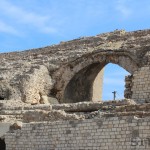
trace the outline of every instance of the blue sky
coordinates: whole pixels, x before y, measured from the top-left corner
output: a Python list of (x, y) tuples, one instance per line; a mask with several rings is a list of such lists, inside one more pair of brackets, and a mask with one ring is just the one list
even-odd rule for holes
[[(0, 52), (7, 52), (41, 47), (59, 43), (61, 41), (65, 41), (77, 38), (83, 36), (90, 36), (105, 32), (109, 32), (118, 29), (124, 29), (127, 31), (146, 29), (150, 28), (150, 0), (77, 0), (22, 0), (0, 0)], [(108, 79), (110, 74), (112, 71), (108, 66), (108, 72), (110, 73), (105, 72), (105, 78)], [(123, 89), (123, 84), (114, 84), (118, 87)], [(118, 71), (118, 73), (123, 72), (118, 67), (115, 72)], [(105, 89), (104, 95), (108, 95), (106, 94), (108, 88)], [(119, 78), (118, 76), (114, 78), (114, 82)], [(109, 85), (114, 85), (111, 80)], [(111, 97), (106, 97), (103, 99), (108, 99)]]
[(125, 76), (130, 75), (130, 73), (126, 71), (126, 70), (115, 64), (111, 64), (111, 63), (107, 65), (106, 64), (104, 72), (103, 89), (103, 100), (112, 100), (113, 98), (113, 93), (111, 92), (115, 91), (117, 92), (116, 95), (116, 99), (123, 99), (124, 97), (124, 87), (125, 81), (124, 83)]

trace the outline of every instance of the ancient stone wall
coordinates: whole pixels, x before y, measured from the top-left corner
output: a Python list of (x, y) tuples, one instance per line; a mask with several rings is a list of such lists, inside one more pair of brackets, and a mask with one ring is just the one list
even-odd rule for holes
[(150, 118), (148, 117), (139, 119), (135, 117), (131, 117), (116, 117), (104, 118), (94, 119), (70, 121), (47, 122), (31, 123), (23, 124), (22, 128), (17, 130), (12, 130), (5, 135), (6, 149), (9, 150), (50, 150), (70, 150), (89, 149), (96, 150), (100, 149), (105, 150), (130, 150), (134, 149), (139, 150), (150, 150)]
[(133, 85), (132, 89), (133, 93), (132, 98), (138, 101), (139, 102), (149, 102), (150, 100), (150, 68), (149, 66), (145, 66), (141, 68), (140, 68), (134, 73), (133, 78)]
[[(66, 42), (62, 42), (59, 44), (37, 49), (29, 50), (21, 52), (17, 52), (0, 54), (0, 99), (11, 100), (17, 101), (18, 100), (29, 103), (38, 103), (42, 101), (43, 97), (54, 98), (58, 100), (58, 102), (63, 103), (73, 102), (92, 101), (93, 95), (93, 84), (98, 74), (108, 63), (112, 63), (117, 64), (129, 72), (136, 79), (133, 81), (133, 86), (131, 90), (132, 95), (131, 97), (138, 101), (144, 102), (148, 100), (150, 93), (150, 89), (146, 91), (144, 86), (136, 85), (137, 78), (140, 78), (140, 82), (144, 85), (145, 81), (145, 77), (141, 77), (140, 73), (142, 68), (146, 66), (149, 67), (150, 61), (149, 48), (150, 50), (150, 30), (143, 30), (131, 32), (126, 32), (123, 30), (115, 30), (117, 31), (97, 35), (92, 37), (84, 37), (70, 41)], [(149, 72), (149, 69), (144, 71)], [(137, 94), (138, 90), (140, 92)]]
[(132, 91), (131, 91), (133, 86), (133, 82), (132, 84), (133, 79), (133, 75), (129, 75), (125, 77), (125, 86), (124, 97), (128, 99), (131, 99), (132, 97)]
[[(150, 102), (150, 66), (150, 30), (137, 31), (131, 32), (119, 31), (117, 30), (113, 32), (97, 35), (93, 37), (85, 37), (66, 42), (62, 42), (58, 45), (54, 45), (43, 48), (30, 50), (22, 52), (17, 52), (0, 54), (0, 117), (1, 127), (6, 126), (0, 130), (0, 148), (5, 138), (6, 150), (51, 150), (58, 149), (62, 150), (81, 149), (123, 150), (150, 150)], [(99, 81), (100, 85), (97, 89), (98, 77), (102, 77), (104, 68), (108, 63), (113, 63), (119, 65), (131, 74), (125, 80), (126, 84), (125, 97), (134, 100), (126, 99), (122, 101), (94, 102), (101, 97), (101, 85), (102, 79)], [(69, 104), (57, 104), (60, 103), (71, 103)], [(53, 101), (53, 105), (49, 104)], [(91, 102), (83, 102), (85, 101), (93, 101)]]

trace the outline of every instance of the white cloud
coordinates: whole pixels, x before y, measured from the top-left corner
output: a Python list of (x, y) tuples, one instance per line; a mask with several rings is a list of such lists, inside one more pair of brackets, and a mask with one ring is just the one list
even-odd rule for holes
[(14, 28), (6, 23), (0, 20), (0, 32), (9, 33), (10, 34), (19, 35), (18, 31)]
[(126, 18), (130, 16), (132, 12), (131, 9), (130, 10), (128, 6), (127, 8), (127, 4), (126, 4), (128, 0), (118, 0), (116, 6), (116, 10), (117, 10), (121, 13), (123, 17), (127, 17)]
[(49, 22), (51, 18), (48, 16), (41, 15), (34, 12), (32, 12), (25, 10), (24, 9), (13, 4), (8, 2), (7, 0), (1, 0), (0, 4), (0, 8), (1, 12), (2, 12), (6, 15), (8, 16), (6, 17), (12, 17), (10, 18), (15, 19), (14, 22), (19, 23), (30, 26), (35, 27), (40, 31), (46, 33), (51, 33), (56, 32), (56, 29), (55, 28), (50, 26), (49, 23)]

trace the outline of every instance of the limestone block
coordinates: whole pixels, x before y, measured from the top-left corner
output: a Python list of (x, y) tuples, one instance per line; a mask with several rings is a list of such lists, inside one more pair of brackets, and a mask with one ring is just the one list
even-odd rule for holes
[(8, 132), (10, 127), (11, 123), (0, 123), (0, 137), (4, 136), (5, 133)]
[(56, 98), (47, 96), (48, 95), (42, 95), (40, 101), (41, 104), (59, 104), (58, 100)]
[(17, 130), (22, 128), (22, 122), (18, 121), (14, 123), (10, 126), (10, 130)]

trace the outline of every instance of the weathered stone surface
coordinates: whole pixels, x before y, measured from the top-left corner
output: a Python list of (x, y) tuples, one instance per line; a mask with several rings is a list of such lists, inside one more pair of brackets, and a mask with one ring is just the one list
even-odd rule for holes
[(131, 116), (126, 116), (128, 117), (122, 116), (124, 117), (114, 117), (84, 120), (65, 121), (49, 122), (23, 123), (21, 130), (14, 130), (14, 133), (8, 132), (5, 136), (5, 141), (7, 146), (7, 150), (15, 150), (19, 149), (26, 150), (30, 149), (43, 150), (47, 150), (51, 149), (52, 150), (56, 149), (65, 150), (82, 150), (100, 150), (98, 149), (107, 150), (130, 150), (134, 149), (139, 150), (149, 150), (149, 143), (150, 139), (149, 124), (150, 117), (142, 118), (138, 118)]
[(67, 112), (87, 112), (96, 111), (100, 109), (104, 106), (118, 106), (127, 105), (127, 106), (131, 105), (136, 104), (134, 100), (126, 99), (125, 100), (117, 101), (100, 102), (82, 102), (70, 104), (56, 104), (52, 105), (52, 109), (61, 110), (65, 110)]
[(80, 120), (84, 119), (84, 116), (82, 115), (70, 114), (66, 114), (65, 111), (61, 110), (54, 110), (50, 111), (40, 110), (30, 110), (28, 111), (24, 111), (23, 114), (23, 121), (26, 122), (34, 122), (49, 121), (65, 120)]
[(41, 96), (40, 103), (43, 104), (59, 104), (58, 100), (56, 98), (47, 96), (46, 95), (42, 95), (44, 96)]
[(10, 130), (17, 130), (22, 128), (22, 122), (16, 121), (18, 122), (16, 122), (10, 126)]
[(132, 84), (133, 76), (131, 75), (129, 75), (125, 77), (125, 88), (126, 88), (124, 92), (124, 97), (129, 99), (132, 98), (132, 90), (133, 82)]
[[(137, 111), (141, 112), (145, 111), (145, 112), (149, 111), (149, 104), (143, 104), (137, 105), (134, 101), (129, 99), (124, 99), (126, 100), (114, 101), (98, 102), (92, 103), (94, 102), (83, 102), (70, 104), (55, 104), (49, 105), (51, 104), (44, 104), (32, 105), (26, 104), (24, 107), (23, 105), (19, 106), (10, 107), (9, 105), (7, 106), (6, 104), (2, 106), (0, 114), (0, 122), (9, 122), (14, 123), (18, 120), (20, 121), (24, 121), (24, 116), (26, 116), (25, 119), (28, 118), (33, 121), (52, 121), (58, 118), (58, 120), (63, 118), (68, 120), (72, 119), (76, 119), (79, 117), (69, 116), (74, 114), (81, 116), (79, 115), (81, 115), (87, 119), (93, 118), (94, 117), (98, 114), (100, 113), (101, 117), (103, 117), (103, 114), (112, 113), (116, 113), (129, 112)], [(59, 116), (63, 115), (62, 116), (62, 117)]]
[(3, 137), (5, 133), (9, 131), (9, 128), (11, 124), (9, 123), (0, 123), (0, 138), (2, 138)]
[[(138, 101), (138, 102), (142, 101), (143, 102), (148, 101), (150, 92), (147, 86), (150, 82), (149, 80), (145, 80), (145, 77), (141, 76), (141, 69), (144, 73), (149, 71), (143, 68), (147, 68), (149, 64), (150, 30), (145, 30), (130, 32), (126, 32), (123, 30), (116, 31), (102, 34), (91, 37), (86, 37), (66, 42), (63, 42), (59, 44), (37, 49), (30, 50), (21, 52), (16, 52), (0, 54), (0, 100), (8, 99), (19, 100), (28, 103), (37, 104), (41, 102), (42, 96), (55, 97), (61, 103), (77, 102), (86, 101), (92, 101), (93, 93), (93, 83), (96, 77), (103, 67), (109, 63), (113, 63), (117, 64), (122, 67), (126, 70), (133, 75), (134, 79), (132, 79), (133, 86), (131, 87), (130, 94), (126, 94), (128, 98), (132, 98)], [(138, 81), (137, 80), (140, 76), (140, 83), (142, 83), (142, 86), (136, 85)], [(149, 76), (149, 75), (145, 73), (145, 76)], [(102, 88), (101, 88), (96, 90), (98, 91)], [(129, 87), (127, 91), (129, 92)], [(137, 92), (137, 90), (142, 92)]]
[[(149, 89), (150, 81), (150, 51), (150, 30), (137, 31), (131, 32), (119, 31), (117, 30), (113, 32), (102, 34), (92, 37), (86, 37), (78, 39), (39, 49), (29, 50), (29, 51), (0, 54), (0, 123), (9, 123), (13, 124), (10, 128), (4, 124), (0, 124), (0, 137), (5, 139), (7, 150), (24, 149), (28, 150), (35, 149), (39, 150), (42, 149), (88, 149), (123, 150), (140, 149), (149, 150), (150, 136), (149, 132), (150, 118), (150, 87)], [(113, 101), (103, 102), (97, 98), (102, 95), (96, 92), (101, 91), (101, 85), (99, 90), (95, 83), (99, 74), (102, 78), (101, 70), (109, 63), (115, 63), (127, 70), (131, 75), (125, 78), (125, 83), (126, 90), (124, 94), (127, 99), (120, 101)], [(68, 103), (66, 104), (57, 104), (60, 103)], [(93, 101), (91, 102), (83, 102), (85, 101)]]

